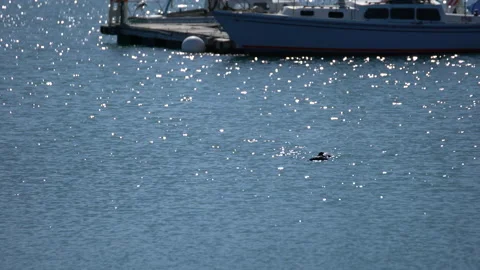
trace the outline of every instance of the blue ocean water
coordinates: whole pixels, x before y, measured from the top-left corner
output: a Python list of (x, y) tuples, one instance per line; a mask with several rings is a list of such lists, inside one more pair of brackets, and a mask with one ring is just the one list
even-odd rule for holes
[[(480, 265), (480, 168), (479, 55), (451, 55), (376, 57), (310, 57), (280, 58), (233, 55), (192, 54), (159, 48), (117, 46), (114, 38), (99, 34), (99, 26), (106, 21), (107, 4), (102, 1), (71, 0), (25, 1), (1, 0), (0, 8), (0, 269), (478, 269)], [(331, 152), (335, 158), (325, 162), (309, 162), (309, 158), (321, 151)]]

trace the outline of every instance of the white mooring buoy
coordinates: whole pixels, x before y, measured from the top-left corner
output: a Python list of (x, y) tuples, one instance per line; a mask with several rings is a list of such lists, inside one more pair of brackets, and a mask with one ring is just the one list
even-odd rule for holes
[(196, 36), (189, 36), (183, 40), (181, 49), (185, 52), (196, 53), (205, 52), (205, 48), (206, 49), (204, 41), (200, 38)]

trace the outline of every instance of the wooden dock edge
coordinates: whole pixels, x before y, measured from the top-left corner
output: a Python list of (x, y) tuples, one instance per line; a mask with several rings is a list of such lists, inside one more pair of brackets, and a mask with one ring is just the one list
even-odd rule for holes
[(188, 27), (188, 24), (157, 24), (155, 28), (149, 27), (145, 27), (126, 24), (111, 26), (101, 25), (100, 30), (102, 34), (109, 35), (117, 35), (117, 44), (122, 46), (139, 45), (153, 47), (160, 47), (181, 50), (183, 40), (188, 37), (194, 35), (203, 39), (206, 47), (206, 52), (221, 54), (242, 54), (241, 50), (236, 49), (234, 42), (227, 38), (226, 38), (213, 35), (205, 34), (203, 30), (202, 33), (196, 32), (192, 30), (186, 31), (179, 26)]

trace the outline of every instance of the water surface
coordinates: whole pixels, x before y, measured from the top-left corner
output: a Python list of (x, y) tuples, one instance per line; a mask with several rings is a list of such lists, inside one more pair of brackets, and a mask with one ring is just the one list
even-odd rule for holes
[[(275, 58), (234, 55), (188, 54), (160, 48), (116, 46), (115, 38), (99, 34), (99, 26), (106, 21), (107, 4), (78, 1), (6, 1), (1, 2), (0, 57), (0, 242), (0, 268), (8, 269), (476, 269), (480, 264), (479, 201), (479, 88), (478, 55), (449, 55), (382, 57), (317, 57)], [(309, 162), (309, 158), (320, 151), (331, 152), (336, 157), (326, 162)]]

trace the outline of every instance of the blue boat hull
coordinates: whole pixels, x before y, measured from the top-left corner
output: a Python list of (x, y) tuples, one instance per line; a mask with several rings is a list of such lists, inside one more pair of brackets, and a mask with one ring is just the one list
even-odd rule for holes
[(235, 43), (237, 48), (246, 52), (259, 53), (279, 53), (283, 54), (296, 53), (329, 53), (398, 54), (421, 53), (447, 53), (480, 52), (480, 24), (445, 24), (441, 23), (433, 24), (407, 23), (391, 24), (344, 20), (338, 21), (293, 17), (277, 15), (250, 13), (236, 13), (225, 11), (215, 11), (214, 16)]

